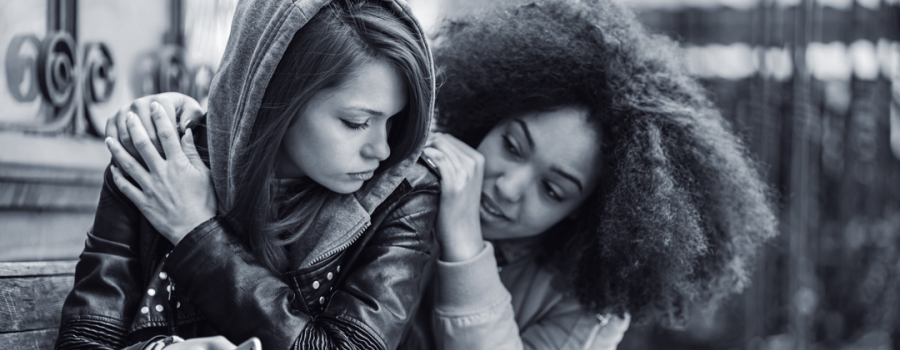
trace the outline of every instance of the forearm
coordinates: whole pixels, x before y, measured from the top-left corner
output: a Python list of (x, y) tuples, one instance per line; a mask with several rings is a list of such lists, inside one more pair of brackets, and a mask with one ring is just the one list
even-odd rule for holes
[[(385, 349), (395, 346), (410, 316), (415, 313), (426, 281), (431, 277), (433, 255), (425, 253), (431, 244), (396, 241), (417, 237), (406, 230), (375, 233), (381, 240), (364, 249), (356, 270), (343, 270), (351, 276), (330, 295), (326, 309), (313, 320), (303, 310), (303, 296), (295, 293), (291, 287), (256, 261), (254, 257), (215, 220), (203, 224), (188, 235), (172, 251), (166, 261), (166, 268), (179, 294), (183, 294), (197, 306), (220, 333), (236, 343), (252, 336), (259, 337), (265, 349)], [(395, 241), (390, 241), (386, 237), (394, 237)], [(395, 231), (393, 227), (384, 231)]]
[(499, 278), (493, 247), (490, 243), (484, 241), (482, 250), (469, 260), (458, 262), (439, 261), (437, 271), (439, 291), (435, 307), (435, 336), (439, 349), (450, 350), (505, 349), (523, 349), (511, 302), (511, 297)]
[(233, 342), (240, 342), (252, 336), (259, 337), (266, 349), (288, 349), (298, 337), (301, 331), (310, 322), (310, 316), (294, 309), (290, 303), (295, 297), (289, 286), (255, 259), (252, 255), (234, 235), (227, 232), (228, 228), (218, 219), (212, 219), (195, 228), (175, 247), (166, 260), (166, 269), (179, 294), (184, 295), (202, 311), (207, 320), (213, 323), (218, 331)]

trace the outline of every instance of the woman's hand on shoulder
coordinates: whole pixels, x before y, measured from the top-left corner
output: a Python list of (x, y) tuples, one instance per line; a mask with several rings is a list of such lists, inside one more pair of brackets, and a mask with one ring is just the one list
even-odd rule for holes
[(112, 137), (122, 144), (125, 149), (134, 157), (139, 157), (126, 124), (129, 114), (133, 113), (137, 115), (145, 129), (149, 131), (149, 138), (158, 151), (163, 152), (150, 116), (150, 107), (153, 102), (157, 103), (164, 109), (172, 124), (177, 126), (180, 135), (189, 121), (197, 118), (205, 114), (198, 102), (189, 96), (174, 92), (169, 92), (138, 98), (131, 103), (122, 107), (115, 115), (107, 120), (105, 132), (107, 137)]
[(432, 133), (429, 138), (423, 153), (437, 168), (441, 175), (441, 189), (440, 208), (436, 227), (442, 253), (441, 260), (451, 262), (466, 261), (477, 255), (483, 248), (480, 220), (480, 205), (484, 166), (484, 157), (476, 150), (451, 135), (440, 133)]
[[(180, 142), (177, 131), (169, 119), (167, 112), (159, 103), (153, 102), (150, 109), (152, 123), (163, 149), (164, 157), (157, 151), (139, 117), (129, 111), (125, 125), (137, 152), (147, 165), (147, 169), (141, 166), (136, 159), (127, 152), (121, 143), (110, 137), (106, 138), (106, 143), (115, 160), (121, 167), (112, 166), (113, 180), (119, 189), (131, 200), (154, 227), (172, 243), (176, 244), (193, 229), (216, 214), (216, 200), (209, 170), (201, 159), (194, 145), (192, 132), (189, 128)], [(133, 178), (137, 185), (129, 181), (123, 174), (122, 169)]]

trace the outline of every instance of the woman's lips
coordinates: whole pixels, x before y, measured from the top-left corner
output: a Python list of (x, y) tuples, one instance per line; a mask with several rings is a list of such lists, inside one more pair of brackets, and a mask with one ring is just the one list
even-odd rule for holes
[(366, 171), (368, 172), (349, 173), (348, 176), (352, 178), (352, 179), (365, 181), (373, 177), (374, 173), (374, 171)]
[(496, 218), (508, 221), (512, 220), (506, 215), (503, 212), (487, 195), (483, 194), (481, 198), (481, 211), (486, 214)]

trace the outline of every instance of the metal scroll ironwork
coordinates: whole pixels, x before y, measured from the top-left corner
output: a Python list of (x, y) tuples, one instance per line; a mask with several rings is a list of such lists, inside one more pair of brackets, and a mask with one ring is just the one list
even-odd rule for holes
[(85, 45), (84, 64), (84, 74), (85, 72), (84, 85), (85, 101), (91, 103), (98, 103), (105, 102), (109, 100), (115, 86), (116, 81), (114, 71), (114, 61), (110, 49), (102, 42), (90, 43)]
[[(116, 63), (112, 49), (103, 42), (78, 43), (76, 34), (77, 6), (75, 0), (50, 0), (49, 23), (48, 34), (42, 39), (32, 33), (25, 33), (14, 36), (5, 53), (6, 84), (14, 100), (23, 103), (34, 102), (40, 95), (41, 105), (34, 122), (26, 123), (19, 122), (13, 123), (0, 121), (0, 130), (15, 130), (44, 133), (57, 133), (99, 136), (103, 134), (105, 116), (96, 115), (92, 106), (110, 101), (117, 86)], [(170, 30), (161, 49), (146, 53), (139, 64), (131, 68), (132, 89), (135, 97), (164, 92), (181, 92), (199, 100), (207, 96), (213, 71), (209, 66), (190, 67), (186, 65), (181, 29), (183, 25), (180, 0), (170, 0)]]
[[(38, 88), (34, 81), (33, 77), (37, 74), (37, 53), (40, 49), (40, 39), (34, 35), (18, 35), (13, 38), (7, 51), (5, 59), (6, 65), (7, 86), (14, 99), (20, 102), (29, 102), (34, 100), (38, 95)], [(30, 46), (35, 54), (29, 54), (23, 51)], [(26, 89), (23, 91), (23, 84)]]
[[(117, 85), (115, 60), (111, 48), (103, 42), (91, 42), (82, 44), (80, 58), (77, 44), (70, 34), (56, 30), (42, 40), (32, 34), (23, 34), (14, 37), (5, 53), (6, 84), (14, 99), (20, 102), (31, 102), (40, 96), (44, 104), (41, 110), (42, 114), (37, 122), (26, 124), (0, 123), (0, 129), (8, 129), (47, 133), (62, 133), (102, 135), (104, 125), (97, 125), (99, 119), (92, 115), (91, 105), (109, 101)], [(187, 67), (184, 60), (184, 48), (170, 44), (159, 51), (145, 55), (143, 68), (136, 66), (133, 75), (135, 97), (164, 92), (179, 92), (201, 99), (208, 95), (213, 69), (207, 66)]]

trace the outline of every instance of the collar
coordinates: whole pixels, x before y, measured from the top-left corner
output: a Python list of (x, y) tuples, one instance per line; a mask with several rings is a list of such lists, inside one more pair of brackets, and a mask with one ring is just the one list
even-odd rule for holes
[(322, 209), (316, 217), (313, 228), (307, 233), (311, 236), (304, 236), (294, 248), (297, 255), (304, 257), (302, 262), (295, 267), (308, 267), (324, 256), (328, 256), (343, 249), (358, 238), (371, 223), (371, 215), (375, 210), (399, 185), (403, 180), (405, 171), (417, 157), (410, 157), (398, 165), (384, 171), (363, 184), (362, 188), (352, 194), (333, 196), (327, 200)]

